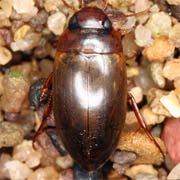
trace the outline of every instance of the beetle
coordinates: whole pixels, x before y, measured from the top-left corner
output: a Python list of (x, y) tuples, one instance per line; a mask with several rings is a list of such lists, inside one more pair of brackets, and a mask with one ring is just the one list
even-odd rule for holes
[[(52, 89), (48, 104), (43, 116), (43, 122), (35, 136), (34, 140), (43, 130), (45, 122), (51, 111), (53, 110), (57, 132), (65, 147), (72, 157), (81, 167), (90, 172), (92, 172), (104, 165), (112, 153), (115, 149), (125, 121), (127, 102), (131, 105), (141, 126), (160, 151), (164, 157), (163, 152), (158, 144), (148, 130), (146, 125), (140, 114), (136, 103), (132, 95), (127, 92), (126, 65), (122, 50), (121, 39), (120, 33), (114, 30), (110, 20), (103, 10), (93, 7), (82, 7), (79, 11), (75, 12), (69, 21), (68, 27), (60, 37), (58, 42), (53, 71), (44, 84), (40, 100), (41, 101), (49, 89)], [(84, 1), (80, 2), (83, 6)]]

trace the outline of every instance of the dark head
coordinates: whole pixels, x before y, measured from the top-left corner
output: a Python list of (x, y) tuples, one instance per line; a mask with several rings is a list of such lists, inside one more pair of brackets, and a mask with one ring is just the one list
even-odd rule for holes
[(93, 7), (85, 7), (73, 15), (70, 19), (68, 27), (70, 31), (81, 29), (96, 29), (101, 31), (101, 30), (106, 32), (110, 32), (112, 29), (112, 24), (108, 17), (107, 16), (101, 9)]

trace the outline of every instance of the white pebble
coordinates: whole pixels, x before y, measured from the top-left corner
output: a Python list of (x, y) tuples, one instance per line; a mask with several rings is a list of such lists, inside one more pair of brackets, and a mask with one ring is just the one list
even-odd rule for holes
[(170, 113), (173, 117), (178, 118), (180, 117), (180, 103), (177, 96), (176, 97), (176, 93), (173, 91), (171, 91), (168, 95), (161, 97), (160, 101), (164, 106)]
[(155, 63), (151, 63), (150, 68), (151, 76), (154, 81), (160, 88), (164, 88), (165, 84), (165, 79), (162, 75), (163, 65), (161, 62), (153, 62)]
[(152, 165), (135, 165), (130, 168), (126, 170), (125, 174), (131, 178), (134, 179), (137, 174), (142, 173), (146, 173), (151, 174), (155, 176), (157, 176), (158, 172), (154, 169)]
[(15, 159), (25, 163), (29, 166), (28, 167), (32, 168), (36, 167), (40, 164), (41, 156), (40, 152), (34, 150), (32, 146), (32, 141), (24, 140), (21, 144), (17, 145), (14, 149), (13, 155), (13, 159)]
[(13, 161), (9, 161), (5, 163), (5, 168), (7, 169), (11, 180), (25, 180), (29, 175), (29, 174), (33, 171), (26, 166), (28, 165), (26, 165), (21, 162), (16, 160), (11, 160)]
[(12, 0), (1, 0), (0, 3), (0, 8), (2, 12), (3, 15), (5, 15), (5, 17), (9, 18), (12, 12)]
[(33, 170), (33, 174), (32, 172), (27, 179), (28, 180), (58, 180), (58, 177), (59, 175), (55, 168), (52, 166), (46, 166), (48, 167), (40, 168), (39, 168), (34, 171)]
[(66, 16), (61, 12), (55, 12), (57, 13), (53, 14), (50, 16), (48, 18), (47, 24), (49, 29), (56, 35), (61, 35), (64, 30), (64, 28), (66, 21)]
[(169, 4), (174, 5), (180, 5), (180, 0), (166, 0)]
[(12, 54), (7, 48), (0, 46), (0, 64), (3, 65), (7, 64), (12, 58)]
[(65, 155), (67, 156), (60, 156), (56, 158), (56, 163), (60, 168), (65, 169), (72, 167), (74, 162), (73, 161), (73, 160), (70, 155)]
[(156, 12), (158, 13), (153, 13), (150, 18), (146, 25), (146, 27), (147, 27), (151, 30), (152, 34), (153, 37), (157, 37), (163, 35), (168, 35), (172, 25), (171, 19), (169, 15), (163, 12)]
[(133, 16), (129, 17), (127, 17), (127, 22), (126, 23), (122, 25), (121, 29), (126, 29), (124, 30), (131, 29), (135, 26), (136, 20), (137, 19)]
[(22, 13), (27, 14), (29, 14), (34, 11), (34, 7), (35, 9), (34, 4), (34, 0), (25, 0), (23, 3), (22, 0), (12, 0), (13, 4), (13, 8), (18, 12), (16, 13), (24, 14)]
[(30, 50), (37, 46), (39, 42), (41, 35), (37, 33), (28, 33), (24, 39), (17, 40), (16, 42), (12, 42), (10, 45), (11, 49), (15, 52), (16, 51), (20, 51), (18, 50), (23, 51)]
[(153, 40), (151, 36), (151, 31), (149, 29), (142, 25), (138, 25), (135, 30), (135, 41), (138, 46), (142, 47), (147, 46), (151, 44), (152, 44)]
[(141, 88), (142, 87), (137, 86), (135, 87), (133, 87), (130, 91), (130, 92), (133, 96), (135, 99), (136, 103), (140, 103), (142, 101), (143, 97), (143, 92)]
[(136, 13), (141, 12), (148, 9), (150, 5), (149, 0), (136, 0), (135, 3), (135, 11)]
[(171, 29), (169, 33), (169, 38), (175, 45), (179, 47), (180, 45), (180, 23), (178, 23), (174, 25)]
[(167, 177), (167, 180), (175, 180), (180, 179), (180, 163), (176, 165), (171, 171)]

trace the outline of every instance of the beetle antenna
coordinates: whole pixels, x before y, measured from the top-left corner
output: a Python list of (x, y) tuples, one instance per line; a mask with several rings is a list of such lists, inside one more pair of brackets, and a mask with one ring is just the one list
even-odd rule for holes
[(108, 4), (108, 0), (104, 0), (105, 5), (104, 6), (103, 10), (104, 12), (107, 8)]
[(124, 15), (120, 15), (109, 13), (107, 13), (108, 17), (117, 18), (117, 17), (124, 18), (130, 17), (133, 16), (139, 16), (144, 14), (148, 12), (149, 10), (149, 8), (146, 9), (140, 12), (130, 14)]
[(69, 8), (75, 12), (78, 11), (76, 9), (64, 0), (61, 1), (63, 2), (65, 6)]
[(81, 9), (85, 7), (85, 5), (84, 0), (81, 0), (80, 3), (80, 7)]

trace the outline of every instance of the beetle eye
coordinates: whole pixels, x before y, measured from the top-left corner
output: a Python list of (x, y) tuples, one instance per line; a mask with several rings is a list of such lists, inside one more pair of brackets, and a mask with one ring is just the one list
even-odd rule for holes
[(111, 31), (112, 27), (112, 24), (110, 20), (109, 19), (105, 19), (103, 22), (103, 24), (102, 24), (105, 30), (107, 31)]
[(68, 28), (71, 30), (79, 29), (80, 27), (79, 22), (78, 24), (78, 19), (76, 15), (75, 15), (70, 18)]

